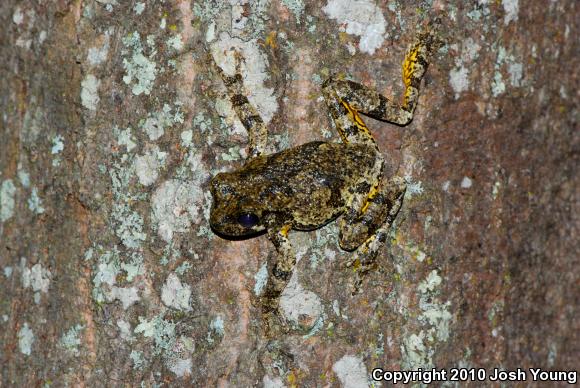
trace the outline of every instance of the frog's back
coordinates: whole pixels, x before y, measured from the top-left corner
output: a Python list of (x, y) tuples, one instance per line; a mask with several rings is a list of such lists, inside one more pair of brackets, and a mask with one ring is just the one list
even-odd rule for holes
[(306, 174), (311, 177), (310, 184), (321, 178), (328, 179), (335, 177), (339, 179), (355, 178), (361, 175), (368, 169), (372, 168), (375, 162), (375, 149), (369, 145), (358, 144), (333, 143), (318, 141), (314, 141), (270, 155), (266, 156), (267, 160), (262, 170), (262, 174), (275, 178), (282, 175), (287, 179), (297, 178), (304, 179)]
[[(271, 211), (282, 213), (286, 212), (298, 230), (316, 228), (338, 216), (344, 209), (345, 204), (357, 184), (366, 186), (365, 179), (375, 167), (377, 156), (375, 148), (364, 144), (328, 143), (324, 142), (312, 142), (274, 154), (250, 160), (239, 172), (241, 180), (246, 181), (247, 185), (255, 187), (254, 200), (261, 201)], [(359, 188), (368, 191), (369, 187)]]

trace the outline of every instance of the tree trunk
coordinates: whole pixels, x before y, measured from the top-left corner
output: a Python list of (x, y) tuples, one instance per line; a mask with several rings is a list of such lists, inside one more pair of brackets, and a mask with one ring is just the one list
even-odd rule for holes
[[(487, 386), (494, 368), (524, 369), (528, 385), (532, 380), (531, 368), (567, 371), (578, 366), (580, 334), (578, 229), (580, 224), (578, 166), (579, 48), (579, 2), (503, 1), (242, 0), (236, 1), (3, 0), (0, 5), (0, 109), (0, 344), (1, 386), (283, 386), (370, 386), (373, 369), (485, 368)], [(402, 95), (401, 65), (408, 44), (429, 24), (445, 43), (435, 54), (425, 76), (414, 121), (404, 127), (367, 119), (384, 157), (408, 183), (404, 203), (386, 244), (380, 249), (377, 269), (365, 275), (359, 294), (350, 295), (355, 273), (343, 265), (355, 254), (338, 248), (338, 228), (334, 222), (313, 232), (289, 232), (300, 262), (282, 298), (282, 311), (293, 330), (273, 338), (264, 335), (257, 296), (266, 280), (266, 264), (275, 251), (265, 236), (233, 241), (216, 236), (207, 224), (211, 201), (207, 182), (217, 172), (234, 170), (245, 162), (247, 135), (231, 107), (221, 79), (207, 62), (204, 45), (221, 55), (215, 61), (232, 70), (231, 47), (241, 54), (247, 93), (268, 125), (270, 153), (315, 140), (340, 141), (321, 98), (321, 82), (331, 74), (338, 73), (399, 99)]]

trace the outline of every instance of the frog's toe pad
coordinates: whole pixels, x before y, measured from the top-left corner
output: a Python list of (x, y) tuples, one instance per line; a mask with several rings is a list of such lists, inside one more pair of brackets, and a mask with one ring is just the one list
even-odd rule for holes
[(283, 318), (278, 312), (273, 311), (269, 311), (262, 314), (262, 318), (263, 328), (266, 336), (270, 338), (288, 334), (290, 330), (288, 326)]

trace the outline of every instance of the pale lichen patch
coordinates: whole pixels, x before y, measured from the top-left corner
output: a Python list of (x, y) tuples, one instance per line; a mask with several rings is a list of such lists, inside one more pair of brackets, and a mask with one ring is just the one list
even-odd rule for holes
[(177, 34), (177, 35), (170, 37), (167, 41), (167, 46), (177, 52), (179, 52), (183, 49), (184, 45), (181, 35)]
[(267, 375), (264, 375), (262, 382), (263, 384), (263, 388), (285, 388), (285, 386), (280, 377), (271, 377)]
[(6, 179), (2, 184), (0, 188), (0, 221), (4, 222), (11, 218), (14, 214), (15, 202), (15, 198), (16, 188), (13, 183), (11, 179)]
[[(180, 266), (175, 269), (175, 271), (178, 275), (182, 275), (189, 271), (192, 267), (193, 268), (192, 264), (188, 261), (184, 261)], [(198, 256), (196, 253), (195, 256), (196, 260), (198, 257)]]
[(52, 142), (51, 154), (56, 155), (63, 151), (64, 149), (64, 137), (59, 134), (57, 134), (57, 135), (53, 137)]
[(463, 62), (469, 63), (474, 61), (478, 58), (481, 47), (472, 37), (468, 37), (462, 44), (462, 49), (461, 58)]
[(17, 173), (17, 175), (21, 184), (24, 188), (28, 188), (30, 185), (30, 176), (28, 172), (24, 170), (20, 164), (19, 162)]
[(81, 102), (83, 106), (87, 109), (92, 111), (96, 111), (100, 99), (98, 94), (98, 90), (100, 85), (100, 81), (95, 76), (91, 74), (87, 74), (83, 81), (81, 81)]
[[(138, 32), (133, 32), (123, 39), (124, 46), (130, 50), (132, 53), (123, 59), (123, 64), (125, 71), (125, 75), (122, 80), (128, 85), (131, 85), (132, 94), (139, 95), (144, 94), (149, 95), (154, 85), (158, 70), (154, 61), (144, 55), (140, 36)], [(155, 50), (153, 50), (152, 57), (156, 54)]]
[(13, 23), (17, 24), (18, 25), (22, 24), (24, 19), (24, 15), (20, 7), (17, 7), (13, 14), (12, 19)]
[(268, 278), (268, 274), (267, 263), (263, 263), (259, 270), (254, 276), (255, 283), (254, 286), (254, 291), (255, 295), (260, 295), (264, 289), (264, 288), (267, 283)]
[(412, 333), (404, 338), (401, 346), (401, 350), (403, 357), (402, 362), (402, 366), (406, 369), (429, 368), (433, 366), (432, 358), (436, 351), (437, 346), (439, 342), (448, 340), (450, 336), (450, 324), (453, 317), (449, 311), (450, 302), (441, 303), (438, 298), (438, 288), (442, 283), (442, 279), (435, 269), (428, 274), (425, 280), (418, 285), (420, 313), (418, 317), (418, 322), (423, 326), (418, 334)]
[(433, 330), (429, 334), (429, 340), (431, 341), (436, 337), (432, 335), (435, 333), (438, 340), (445, 341), (449, 338), (449, 323), (452, 318), (451, 314), (447, 310), (448, 304), (434, 304), (423, 305), (424, 312), (420, 318), (422, 320), (426, 323), (430, 324)]
[(455, 99), (458, 99), (460, 94), (465, 91), (469, 90), (469, 77), (468, 79), (469, 72), (467, 68), (462, 65), (455, 68), (450, 71), (449, 76), (449, 82), (455, 93)]
[(123, 164), (115, 163), (109, 172), (111, 179), (114, 197), (114, 201), (111, 216), (114, 223), (115, 232), (127, 248), (138, 249), (147, 236), (143, 230), (144, 222), (143, 217), (130, 206), (139, 196), (132, 194), (128, 191), (134, 172), (134, 166), (131, 162), (126, 168)]
[(119, 300), (125, 310), (135, 303), (139, 301), (140, 299), (137, 288), (135, 287), (128, 287), (124, 288), (122, 287), (112, 286), (109, 291), (105, 291), (104, 294), (108, 302), (111, 302), (115, 300)]
[[(456, 58), (455, 62), (455, 66), (449, 73), (449, 82), (455, 93), (455, 99), (459, 98), (460, 94), (468, 90), (470, 82), (469, 77), (469, 68), (472, 63), (477, 60), (481, 47), (473, 38), (469, 37), (461, 44), (461, 55)], [(459, 51), (459, 45), (453, 44), (448, 47), (455, 51)]]
[(194, 343), (191, 338), (184, 336), (180, 336), (177, 340), (172, 348), (165, 355), (165, 364), (168, 369), (173, 372), (176, 376), (181, 377), (189, 375), (192, 373), (193, 362), (190, 356), (195, 349)]
[(497, 58), (494, 67), (494, 76), (491, 85), (491, 91), (493, 96), (496, 97), (504, 93), (507, 87), (504, 81), (504, 78), (501, 71), (502, 66), (506, 64), (511, 86), (516, 87), (521, 87), (522, 83), (524, 68), (522, 63), (518, 62), (513, 54), (508, 54), (508, 51), (504, 47), (500, 46), (497, 50)]
[(350, 355), (346, 355), (332, 365), (332, 369), (340, 381), (343, 387), (362, 388), (369, 387), (366, 367), (361, 357)]
[(132, 335), (131, 325), (130, 323), (122, 319), (117, 321), (117, 326), (119, 330), (120, 335), (123, 340), (128, 342), (132, 342), (134, 341), (134, 337)]
[(500, 181), (496, 181), (492, 189), (492, 198), (495, 200), (497, 197), (501, 188), (501, 183)]
[[(93, 282), (97, 287), (104, 283), (110, 285), (110, 286), (114, 285), (116, 281), (116, 277), (120, 270), (119, 266), (115, 261), (109, 262), (104, 261), (98, 264), (97, 271), (93, 279)], [(106, 257), (104, 254), (102, 257)]]
[(225, 332), (224, 322), (222, 316), (218, 316), (214, 318), (210, 324), (210, 329), (220, 336), (223, 336)]
[(506, 89), (506, 85), (503, 81), (503, 77), (500, 71), (496, 70), (494, 74), (494, 76), (491, 87), (492, 94), (495, 98), (496, 97), (504, 93)]
[(148, 186), (152, 184), (157, 180), (159, 164), (156, 157), (150, 154), (145, 155), (136, 157), (135, 160), (135, 170), (140, 183), (145, 186)]
[(206, 339), (209, 344), (213, 344), (217, 339), (223, 338), (225, 331), (224, 319), (220, 316), (216, 316), (211, 322), (209, 328)]
[(145, 9), (146, 4), (142, 2), (137, 2), (134, 7), (133, 9), (134, 11), (137, 15), (141, 15)]
[(334, 19), (341, 24), (340, 30), (350, 34), (360, 36), (359, 48), (361, 52), (367, 53), (373, 55), (377, 49), (381, 47), (385, 39), (386, 25), (386, 21), (380, 8), (375, 2), (367, 0), (329, 0), (327, 4), (322, 10), (332, 19)]
[(404, 178), (406, 185), (405, 198), (408, 199), (420, 195), (424, 192), (424, 189), (421, 182), (419, 181), (415, 181), (411, 175), (409, 174), (405, 174)]
[(174, 308), (178, 310), (187, 311), (191, 310), (190, 302), (191, 294), (191, 287), (187, 285), (182, 284), (177, 274), (171, 272), (162, 288), (161, 295), (161, 299), (166, 306)]
[(148, 186), (152, 184), (157, 180), (159, 172), (159, 168), (165, 164), (167, 153), (160, 151), (158, 147), (154, 145), (145, 155), (137, 156), (134, 161), (134, 165), (135, 171), (140, 183), (145, 186)]
[(171, 241), (175, 232), (185, 232), (189, 229), (193, 221), (198, 219), (199, 212), (203, 199), (203, 193), (199, 185), (189, 181), (184, 181), (176, 179), (172, 179), (162, 183), (158, 189), (153, 193), (151, 205), (153, 214), (152, 218), (158, 230), (159, 235), (167, 242)]
[(140, 316), (139, 319), (139, 324), (135, 327), (134, 332), (136, 334), (141, 334), (147, 338), (152, 338), (156, 346), (154, 350), (154, 354), (160, 354), (169, 350), (173, 347), (176, 341), (175, 334), (175, 323), (163, 319), (161, 315), (157, 315), (150, 320)]
[(280, 299), (280, 309), (286, 319), (293, 323), (301, 326), (306, 329), (311, 329), (317, 322), (322, 315), (323, 311), (323, 307), (320, 298), (313, 292), (305, 290), (299, 282), (295, 273), (290, 280), (287, 286), (282, 293)]
[(30, 199), (29, 197), (28, 202), (28, 206), (31, 211), (36, 214), (41, 214), (45, 212), (45, 210), (43, 206), (42, 205), (42, 201), (38, 195), (38, 189), (35, 187), (32, 188)]
[(143, 352), (135, 350), (132, 350), (129, 356), (133, 362), (133, 368), (139, 370), (143, 369), (144, 365), (145, 365), (146, 361), (144, 357)]
[(47, 293), (50, 285), (51, 272), (39, 263), (36, 264), (29, 269), (26, 265), (26, 258), (21, 258), (21, 279), (23, 288), (31, 288), (35, 294), (34, 299), (37, 304), (40, 302), (40, 293)]
[(164, 104), (161, 110), (155, 112), (149, 113), (148, 117), (140, 123), (139, 128), (146, 133), (151, 141), (157, 140), (163, 135), (166, 128), (170, 128), (175, 124), (180, 124), (184, 123), (184, 116), (181, 110), (181, 104), (177, 101), (175, 104), (176, 108), (172, 108), (168, 103)]
[(78, 324), (72, 327), (65, 333), (61, 337), (59, 342), (60, 346), (64, 348), (67, 351), (75, 355), (79, 354), (78, 346), (82, 343), (79, 337), (80, 331), (84, 329), (83, 325)]
[(424, 281), (419, 284), (418, 289), (421, 293), (432, 292), (434, 291), (436, 287), (440, 285), (442, 281), (442, 279), (438, 274), (436, 270), (434, 270), (430, 272), (428, 276)]
[(508, 66), (508, 71), (510, 82), (512, 86), (517, 87), (521, 86), (521, 81), (523, 77), (523, 63), (519, 63), (515, 62), (517, 63), (510, 63)]
[(300, 24), (301, 15), (303, 14), (305, 6), (304, 1), (305, 0), (282, 0), (282, 4), (290, 10), (294, 15), (298, 24)]
[(107, 58), (108, 53), (110, 45), (110, 33), (107, 31), (104, 35), (103, 39), (103, 43), (98, 47), (93, 47), (89, 48), (87, 55), (87, 60), (91, 66), (95, 66), (100, 64), (104, 62)]
[(26, 321), (21, 328), (18, 333), (18, 341), (19, 349), (21, 353), (26, 355), (30, 355), (32, 350), (32, 346), (35, 339), (33, 331), (29, 327)]
[(131, 128), (128, 128), (124, 130), (120, 130), (116, 127), (113, 128), (113, 134), (114, 132), (117, 136), (117, 142), (119, 146), (125, 146), (128, 152), (132, 151), (136, 146), (135, 139), (131, 132)]
[(519, 4), (519, 0), (502, 0), (502, 5), (504, 9), (505, 13), (504, 18), (504, 24), (507, 25), (512, 21), (517, 21), (518, 19)]
[(191, 147), (193, 144), (192, 139), (193, 141), (193, 131), (191, 130), (184, 130), (181, 134), (180, 136), (182, 145), (187, 148)]
[(193, 364), (191, 358), (183, 359), (178, 359), (180, 358), (175, 359), (171, 358), (166, 362), (169, 370), (173, 372), (176, 376), (181, 377), (191, 374)]
[(143, 273), (143, 259), (141, 255), (137, 253), (133, 253), (130, 262), (123, 262), (120, 257), (117, 248), (111, 251), (107, 251), (100, 255), (93, 279), (94, 288), (93, 289), (93, 298), (97, 303), (110, 302), (118, 300), (122, 303), (124, 310), (140, 300), (138, 289), (135, 287), (116, 287), (117, 277), (122, 271), (126, 271), (126, 281), (131, 282), (134, 277)]
[(473, 182), (469, 177), (465, 176), (464, 176), (460, 184), (461, 188), (468, 189), (472, 187)]
[(419, 334), (412, 334), (403, 339), (401, 350), (403, 358), (402, 361), (404, 368), (412, 370), (416, 370), (419, 368), (428, 368), (432, 366), (431, 351), (427, 347), (425, 343), (425, 333), (421, 330)]
[(59, 166), (61, 161), (60, 157), (58, 156), (64, 149), (64, 137), (59, 134), (57, 134), (57, 135), (53, 137), (52, 142), (51, 154), (56, 155), (57, 155), (52, 161), (52, 165), (55, 167)]

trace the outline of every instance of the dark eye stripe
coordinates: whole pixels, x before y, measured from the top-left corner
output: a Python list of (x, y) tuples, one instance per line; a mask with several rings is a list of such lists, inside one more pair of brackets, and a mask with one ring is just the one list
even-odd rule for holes
[(244, 213), (239, 215), (237, 219), (238, 223), (244, 227), (249, 228), (250, 228), (258, 224), (259, 220), (258, 216), (254, 214), (250, 213)]

